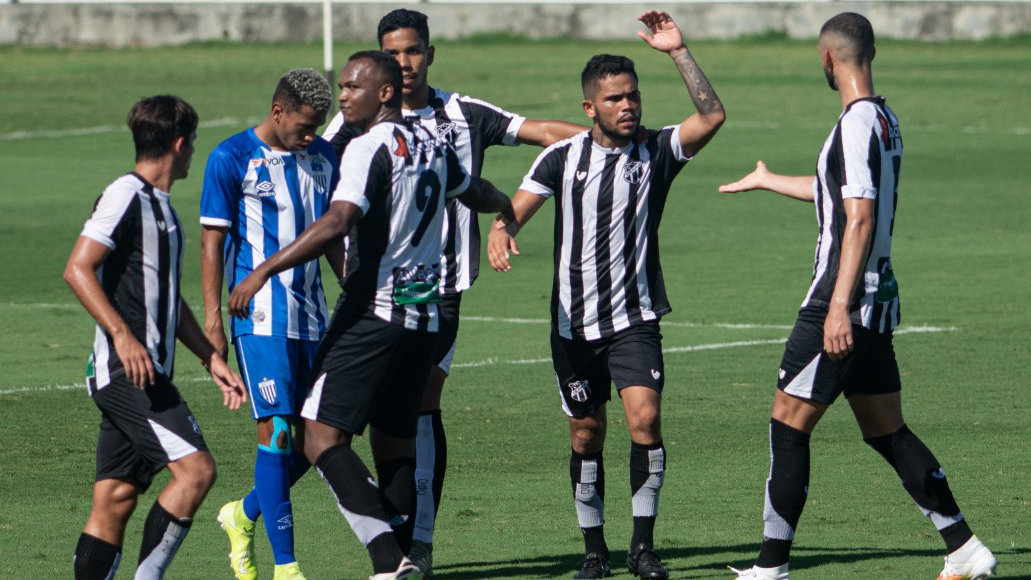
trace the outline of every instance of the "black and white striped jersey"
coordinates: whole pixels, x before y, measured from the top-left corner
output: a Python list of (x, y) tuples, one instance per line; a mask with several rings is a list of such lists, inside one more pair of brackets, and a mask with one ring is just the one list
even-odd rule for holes
[(445, 141), (416, 122), (406, 120), (402, 122), (383, 122), (373, 126), (369, 132), (352, 140), (341, 157), (341, 178), (330, 202), (347, 201), (358, 205), (363, 215), (352, 227), (356, 232), (357, 259), (349, 255), (348, 271), (342, 284), (344, 301), (367, 302), (375, 315), (383, 320), (413, 329), (435, 332), (438, 324), (437, 307), (440, 297), (441, 226), (446, 198), (462, 194), (469, 187), (470, 179), (453, 148)]
[(827, 310), (838, 275), (842, 241), (846, 223), (843, 199), (860, 198), (874, 200), (875, 225), (863, 275), (851, 300), (849, 310), (855, 323), (880, 332), (888, 332), (898, 325), (900, 316), (898, 289), (891, 263), (890, 253), (897, 198), (898, 183), (903, 147), (897, 118), (881, 96), (856, 100), (847, 106), (822, 148), (817, 165), (817, 178), (814, 182), (815, 205), (820, 232), (816, 249), (812, 283), (801, 308)]
[[(173, 378), (174, 358), (180, 311), (180, 287), (184, 237), (182, 225), (170, 202), (169, 194), (154, 187), (137, 174), (131, 173), (116, 180), (108, 186), (97, 201), (91, 218), (87, 221), (81, 234), (108, 247), (111, 251), (97, 274), (107, 298), (125, 321), (134, 336), (149, 352), (155, 372)], [(86, 380), (91, 393), (106, 386), (125, 371), (116, 351), (113, 340), (98, 323), (96, 330), (91, 364), (93, 371)]]
[(552, 145), (539, 156), (519, 188), (544, 197), (556, 196), (554, 239), (554, 273), (552, 297), (552, 321), (561, 336), (568, 339), (600, 340), (641, 322), (657, 320), (671, 309), (665, 291), (659, 257), (658, 228), (671, 183), (687, 162), (678, 135), (678, 126), (669, 126), (651, 135), (647, 140), (614, 150), (601, 147), (593, 141), (589, 131)]
[[(418, 110), (402, 110), (406, 118), (418, 118), (423, 126), (445, 139), (454, 147), (467, 173), (479, 177), (483, 166), (485, 150), (494, 145), (518, 146), (517, 135), (526, 118), (506, 111), (486, 102), (440, 89), (432, 89), (428, 106)], [(454, 200), (448, 201), (442, 229), (443, 237), (441, 264), (441, 294), (455, 295), (470, 287), (479, 273), (480, 233), (476, 214), (463, 205)], [(353, 137), (342, 124), (342, 115), (338, 114), (327, 127), (325, 137), (331, 141), (339, 154)]]

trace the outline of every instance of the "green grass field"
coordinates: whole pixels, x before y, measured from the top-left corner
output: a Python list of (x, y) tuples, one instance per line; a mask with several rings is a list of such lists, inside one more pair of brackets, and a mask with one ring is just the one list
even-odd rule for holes
[[(138, 97), (170, 91), (191, 101), (202, 117), (193, 172), (171, 192), (190, 239), (183, 291), (197, 311), (200, 305), (198, 207), (204, 160), (216, 143), (264, 117), (278, 75), (293, 66), (321, 66), (319, 45), (201, 45), (148, 50), (65, 50), (2, 48), (0, 139), (0, 369), (0, 578), (70, 578), (72, 549), (89, 509), (98, 413), (79, 384), (92, 340), (92, 322), (60, 279), (65, 260), (98, 194), (114, 177), (132, 169), (132, 145), (123, 116)], [(1028, 378), (1031, 374), (1031, 163), (1031, 38), (981, 43), (880, 42), (874, 80), (900, 118), (906, 150), (895, 239), (895, 264), (903, 298), (903, 326), (896, 339), (909, 426), (934, 449), (974, 530), (999, 556), (1001, 577), (1031, 580), (1031, 470)], [(715, 188), (748, 172), (761, 157), (774, 171), (811, 174), (819, 148), (840, 111), (839, 98), (826, 87), (813, 43), (757, 37), (731, 43), (697, 43), (691, 46), (729, 112), (725, 128), (676, 180), (661, 229), (664, 269), (674, 312), (663, 321), (668, 377), (664, 418), (669, 467), (656, 534), (659, 549), (675, 579), (728, 578), (727, 565), (749, 565), (761, 537), (762, 488), (768, 469), (766, 430), (781, 345), (808, 284), (817, 229), (812, 207), (764, 193), (720, 196)], [(569, 495), (567, 434), (548, 358), (551, 227), (550, 204), (519, 236), (523, 253), (507, 276), (485, 270), (466, 298), (456, 363), (443, 400), (450, 447), (450, 469), (436, 539), (436, 570), (442, 580), (568, 578), (581, 556), (582, 545)], [(794, 580), (931, 579), (941, 569), (942, 544), (883, 462), (863, 444), (846, 405), (837, 405), (814, 434), (811, 494), (798, 534), (792, 565)], [(627, 54), (637, 61), (648, 126), (678, 123), (693, 109), (671, 62), (642, 43), (595, 43), (483, 38), (439, 45), (430, 81), (529, 116), (583, 122), (577, 78), (586, 58), (601, 51)], [(214, 519), (219, 505), (247, 491), (254, 451), (253, 423), (246, 412), (228, 413), (200, 367), (182, 347), (176, 380), (198, 416), (221, 473), (168, 577), (229, 579), (226, 542)], [(310, 580), (362, 579), (370, 573), (367, 559), (318, 476), (311, 475), (294, 489), (299, 559)], [(608, 449), (608, 539), (616, 561), (629, 540), (628, 437), (615, 411)], [(523, 147), (490, 151), (484, 176), (512, 192), (539, 151)], [(120, 578), (130, 578), (151, 493), (144, 497), (130, 528)], [(261, 532), (258, 563), (270, 574), (272, 557)], [(337, 63), (358, 47), (337, 46)]]

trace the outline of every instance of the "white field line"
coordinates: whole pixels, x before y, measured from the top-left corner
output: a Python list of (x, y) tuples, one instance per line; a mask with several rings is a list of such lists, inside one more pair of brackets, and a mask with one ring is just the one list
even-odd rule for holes
[[(0, 141), (7, 141), (31, 139), (42, 139), (93, 135), (124, 131), (128, 131), (127, 127), (120, 125), (103, 126), (41, 131), (18, 131), (0, 134)], [(967, 134), (998, 134), (1022, 136), (1031, 135), (1031, 127), (1004, 127), (964, 126), (957, 130)], [(251, 125), (260, 122), (261, 118), (255, 117), (241, 118), (227, 117), (200, 122), (200, 128), (218, 127), (247, 124)], [(780, 130), (789, 127), (776, 121), (731, 121), (731, 126), (746, 129)], [(910, 126), (906, 131), (929, 132), (945, 131), (956, 132), (957, 128), (950, 126)], [(824, 125), (809, 123), (802, 126), (807, 129), (825, 129)]]
[[(32, 139), (42, 139), (84, 136), (120, 132), (128, 132), (128, 127), (121, 125), (107, 125), (103, 126), (57, 130), (31, 131), (17, 131), (9, 133), (0, 134), (0, 141), (8, 141)], [(199, 122), (199, 128), (208, 128), (259, 123), (261, 118), (256, 117), (240, 118), (226, 117)]]
[[(667, 347), (662, 350), (667, 354), (675, 354), (754, 346), (761, 346), (782, 344), (786, 342), (786, 338), (739, 341), (677, 347)], [(782, 330), (792, 328), (786, 325), (776, 325), (721, 323), (663, 322), (663, 326), (692, 327), (711, 327), (731, 329), (769, 329)], [(452, 368), (472, 368), (504, 364), (521, 365), (550, 363), (552, 358), (520, 359), (501, 359), (497, 357), (490, 357), (485, 360), (453, 364)], [(79, 384), (18, 387), (0, 390), (0, 396), (29, 393), (56, 391), (86, 390), (84, 382)], [(462, 321), (488, 322), (518, 324), (551, 324), (548, 319), (530, 319), (463, 316)], [(895, 329), (895, 334), (950, 332), (957, 331), (957, 327), (907, 326)], [(25, 304), (11, 303), (6, 306), (14, 306), (44, 308), (65, 308), (79, 305), (65, 304)], [(191, 383), (209, 381), (209, 377), (195, 377), (181, 382)]]

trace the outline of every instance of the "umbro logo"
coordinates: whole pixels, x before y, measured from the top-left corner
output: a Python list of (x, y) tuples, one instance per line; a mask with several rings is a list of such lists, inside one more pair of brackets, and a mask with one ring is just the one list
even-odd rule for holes
[(268, 181), (262, 181), (255, 186), (257, 193), (257, 197), (273, 197), (275, 194), (275, 186), (272, 182)]
[(577, 171), (576, 174), (576, 180), (579, 181), (583, 181), (586, 177), (588, 172), (584, 171)]

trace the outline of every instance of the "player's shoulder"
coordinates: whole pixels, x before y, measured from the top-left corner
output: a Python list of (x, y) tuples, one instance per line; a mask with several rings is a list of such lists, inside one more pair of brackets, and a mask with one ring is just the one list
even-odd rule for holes
[(208, 158), (219, 159), (225, 161), (233, 159), (240, 159), (249, 157), (256, 148), (260, 148), (260, 145), (253, 134), (253, 127), (233, 135), (225, 139), (214, 148)]

